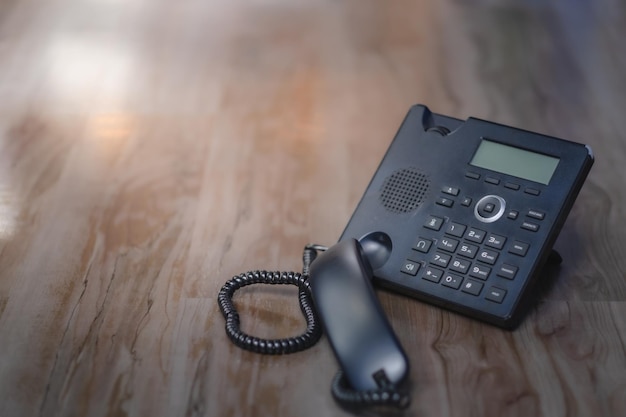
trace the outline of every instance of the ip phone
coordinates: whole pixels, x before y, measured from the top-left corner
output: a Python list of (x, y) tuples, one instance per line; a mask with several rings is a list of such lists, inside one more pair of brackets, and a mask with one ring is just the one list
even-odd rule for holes
[(511, 328), (519, 323), (555, 241), (593, 163), (593, 154), (588, 146), (473, 118), (463, 121), (430, 112), (425, 106), (415, 105), (408, 113), (343, 233), (339, 241), (356, 237), (380, 261), (373, 273), (377, 284), (425, 301), (501, 327)]
[[(342, 405), (389, 405), (404, 407), (408, 406), (408, 393), (403, 389), (409, 373), (408, 358), (383, 312), (373, 290), (375, 284), (503, 328), (513, 328), (519, 323), (533, 295), (533, 288), (542, 277), (542, 269), (553, 252), (552, 247), (594, 161), (592, 151), (588, 146), (473, 118), (464, 121), (432, 112), (425, 106), (415, 105), (409, 111), (337, 243), (330, 248), (314, 245), (305, 246), (302, 273), (253, 271), (234, 277), (223, 286), (218, 298), (229, 338), (240, 347), (264, 354), (286, 354), (309, 348), (321, 337), (319, 318), (341, 368), (332, 385), (333, 396)], [(302, 311), (307, 320), (307, 331), (298, 337), (276, 340), (266, 340), (245, 334), (239, 328), (239, 316), (232, 302), (233, 295), (241, 287), (257, 283), (298, 285)]]

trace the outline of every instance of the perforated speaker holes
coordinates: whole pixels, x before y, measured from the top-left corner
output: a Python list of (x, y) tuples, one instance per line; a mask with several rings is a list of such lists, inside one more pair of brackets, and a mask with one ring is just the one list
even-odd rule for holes
[(428, 190), (429, 185), (429, 181), (426, 175), (414, 168), (405, 168), (394, 173), (385, 180), (381, 189), (379, 198), (384, 207), (393, 212), (400, 213), (406, 213), (415, 210), (423, 200)]

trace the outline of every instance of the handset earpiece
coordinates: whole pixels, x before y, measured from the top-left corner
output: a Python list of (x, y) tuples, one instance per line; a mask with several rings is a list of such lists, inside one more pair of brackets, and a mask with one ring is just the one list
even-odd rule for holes
[(379, 389), (389, 384), (397, 386), (406, 378), (409, 368), (408, 360), (375, 295), (372, 283), (372, 268), (359, 242), (354, 239), (348, 239), (338, 243), (323, 253), (311, 264), (309, 281), (315, 306), (335, 355), (349, 383), (354, 390), (367, 391)]

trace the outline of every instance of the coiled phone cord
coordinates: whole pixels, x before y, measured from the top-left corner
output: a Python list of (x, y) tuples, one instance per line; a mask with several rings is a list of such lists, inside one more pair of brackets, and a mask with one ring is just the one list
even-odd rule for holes
[[(310, 286), (308, 280), (310, 264), (316, 258), (318, 251), (324, 251), (328, 248), (322, 245), (310, 244), (305, 246), (303, 253), (303, 273), (289, 272), (252, 271), (235, 276), (224, 284), (218, 295), (218, 303), (226, 322), (225, 327), (226, 332), (231, 341), (240, 348), (257, 353), (274, 355), (294, 353), (310, 348), (320, 339), (322, 332), (313, 304)], [(232, 300), (236, 291), (246, 286), (254, 284), (287, 285), (296, 285), (299, 289), (298, 297), (301, 310), (307, 322), (307, 327), (304, 333), (298, 336), (280, 339), (268, 340), (249, 335), (241, 331), (239, 315)], [(410, 401), (408, 394), (402, 392), (393, 384), (382, 385), (377, 390), (357, 391), (351, 388), (341, 369), (335, 376), (331, 385), (331, 392), (336, 401), (344, 406), (377, 406), (381, 405), (402, 408), (407, 407)]]

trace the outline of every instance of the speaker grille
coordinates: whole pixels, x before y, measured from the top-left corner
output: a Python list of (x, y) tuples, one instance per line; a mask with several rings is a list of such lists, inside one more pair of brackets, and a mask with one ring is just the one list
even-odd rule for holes
[(379, 198), (384, 207), (393, 212), (398, 213), (406, 213), (415, 210), (423, 200), (428, 190), (429, 185), (429, 181), (426, 175), (414, 168), (405, 168), (394, 173), (385, 180), (382, 186)]

